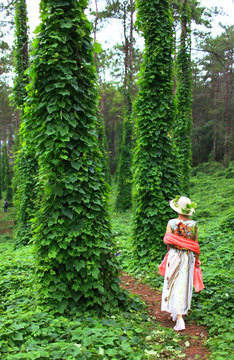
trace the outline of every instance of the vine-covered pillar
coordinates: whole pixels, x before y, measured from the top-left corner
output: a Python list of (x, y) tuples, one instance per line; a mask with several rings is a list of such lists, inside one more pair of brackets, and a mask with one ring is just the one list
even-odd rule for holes
[(93, 61), (92, 40), (90, 36), (90, 25), (84, 12), (88, 2), (73, 0), (42, 0), (40, 5), (42, 21), (35, 41), (34, 60), (29, 74), (32, 78), (29, 94), (32, 104), (28, 109), (27, 120), (24, 130), (30, 129), (29, 141), (34, 145), (37, 153), (39, 168), (39, 183), (42, 190), (40, 210), (36, 213), (35, 224), (35, 234), (37, 277), (40, 299), (49, 308), (61, 313), (78, 309), (96, 308), (107, 309), (118, 305), (120, 290), (107, 208), (107, 188), (102, 163), (102, 155), (98, 146), (97, 131), (97, 104), (96, 75)]
[(7, 143), (4, 143), (2, 147), (2, 189), (5, 193), (5, 197), (8, 202), (12, 205), (12, 180), (11, 169), (9, 160), (7, 147)]
[(15, 3), (15, 39), (14, 62), (14, 69), (15, 73), (13, 91), (13, 102), (20, 118), (20, 125), (19, 134), (17, 133), (18, 129), (16, 131), (14, 148), (16, 161), (15, 159), (13, 184), (15, 212), (15, 225), (14, 234), (16, 246), (25, 245), (32, 239), (32, 224), (31, 219), (33, 218), (35, 211), (35, 201), (37, 198), (37, 190), (36, 186), (37, 182), (37, 171), (38, 167), (34, 149), (28, 140), (29, 133), (25, 138), (24, 134), (25, 120), (25, 115), (24, 113), (28, 105), (26, 104), (28, 77), (26, 73), (28, 66), (28, 45), (27, 6), (25, 0), (17, 0)]
[(99, 110), (98, 108), (97, 115), (98, 120), (97, 129), (98, 139), (99, 147), (101, 151), (103, 156), (102, 160), (103, 168), (105, 176), (105, 181), (106, 179), (107, 184), (111, 185), (110, 163), (110, 159), (108, 149), (108, 145), (106, 133), (104, 120), (103, 115)]
[[(124, 17), (125, 59), (125, 76), (123, 89), (124, 93), (124, 108), (123, 131), (122, 140), (120, 148), (120, 152), (118, 161), (117, 180), (117, 195), (116, 199), (115, 208), (118, 211), (123, 212), (132, 207), (132, 146), (133, 127), (132, 106), (133, 72), (133, 44), (134, 40), (133, 35), (133, 20), (135, 9), (135, 3), (131, 0), (129, 5), (124, 4), (131, 7), (130, 8), (129, 41), (126, 32), (126, 16)], [(127, 11), (127, 7), (125, 7), (125, 11)]]
[(134, 215), (134, 228), (133, 241), (135, 245), (135, 254), (140, 262), (147, 262), (151, 259), (161, 258), (162, 252), (165, 252), (165, 246), (162, 241), (171, 212), (168, 201), (178, 195), (178, 165), (176, 160), (175, 151), (169, 131), (172, 125), (174, 114), (172, 71), (172, 53), (173, 47), (172, 24), (173, 20), (169, 8), (168, 0), (153, 0), (151, 1), (137, 1), (138, 17), (137, 23), (139, 28), (143, 33), (145, 40), (144, 60), (140, 72), (140, 89), (136, 103), (136, 120), (137, 142), (134, 155), (134, 182), (136, 194), (135, 199), (136, 205)]
[(126, 95), (128, 104), (125, 108), (125, 113), (123, 125), (123, 137), (121, 145), (118, 167), (117, 188), (117, 195), (116, 199), (115, 208), (118, 211), (123, 212), (132, 207), (132, 146), (132, 135), (133, 131), (132, 108), (132, 101), (129, 88)]
[(180, 44), (178, 50), (176, 61), (176, 79), (177, 83), (176, 92), (176, 113), (173, 136), (178, 150), (178, 155), (179, 165), (181, 169), (180, 192), (181, 194), (189, 196), (189, 185), (192, 156), (191, 146), (192, 138), (191, 140), (192, 124), (192, 80), (191, 57), (191, 32), (190, 28), (191, 20), (191, 8), (188, 0), (183, 0), (181, 8), (181, 27)]
[(14, 67), (15, 75), (14, 80), (13, 97), (15, 106), (19, 109), (22, 109), (27, 93), (26, 92), (26, 86), (28, 82), (28, 78), (25, 72), (28, 67), (28, 37), (27, 14), (27, 9), (26, 0), (15, 0), (15, 38), (14, 61)]

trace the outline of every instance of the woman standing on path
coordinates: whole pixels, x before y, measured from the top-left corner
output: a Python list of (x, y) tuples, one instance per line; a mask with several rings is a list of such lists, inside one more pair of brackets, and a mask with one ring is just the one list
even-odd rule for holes
[(196, 291), (199, 291), (204, 288), (201, 271), (199, 268), (201, 264), (199, 257), (200, 251), (197, 240), (198, 234), (198, 227), (197, 222), (188, 218), (192, 216), (194, 211), (195, 203), (191, 203), (190, 198), (179, 196), (170, 202), (170, 207), (179, 214), (178, 218), (169, 220), (164, 239), (165, 244), (167, 244), (169, 249), (168, 253), (159, 268), (159, 273), (164, 276), (165, 276), (162, 297), (161, 310), (171, 313), (172, 320), (177, 322), (173, 329), (179, 331), (185, 329), (185, 323), (182, 316), (186, 314), (191, 307), (192, 291), (194, 282)]

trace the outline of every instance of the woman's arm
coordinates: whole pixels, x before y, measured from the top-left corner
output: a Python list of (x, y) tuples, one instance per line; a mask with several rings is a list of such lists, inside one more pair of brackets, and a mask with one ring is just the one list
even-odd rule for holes
[(168, 222), (166, 230), (167, 233), (172, 233), (172, 232), (169, 222)]

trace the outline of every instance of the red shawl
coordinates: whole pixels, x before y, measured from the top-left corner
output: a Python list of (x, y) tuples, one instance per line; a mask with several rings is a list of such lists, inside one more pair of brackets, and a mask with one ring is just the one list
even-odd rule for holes
[[(164, 243), (167, 245), (171, 244), (179, 248), (180, 249), (187, 249), (199, 254), (200, 254), (200, 250), (198, 242), (193, 240), (187, 239), (181, 236), (176, 235), (171, 233), (166, 233), (164, 237)], [(197, 267), (196, 264), (197, 260), (195, 261), (194, 274), (194, 278), (193, 283), (195, 287), (195, 291), (198, 292), (205, 288), (204, 287), (201, 268)], [(166, 267), (167, 263), (167, 259), (169, 254), (169, 252), (168, 252), (159, 267), (159, 274), (163, 276), (165, 276)]]

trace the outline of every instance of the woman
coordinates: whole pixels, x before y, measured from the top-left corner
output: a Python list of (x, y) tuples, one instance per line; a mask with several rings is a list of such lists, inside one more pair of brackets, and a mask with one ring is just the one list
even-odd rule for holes
[(196, 204), (191, 202), (189, 198), (183, 196), (179, 196), (170, 202), (170, 207), (179, 214), (177, 219), (171, 219), (168, 223), (164, 240), (165, 244), (167, 244), (169, 249), (168, 253), (163, 262), (159, 268), (159, 273), (164, 276), (165, 275), (162, 297), (161, 310), (171, 313), (172, 320), (177, 322), (173, 329), (179, 331), (185, 329), (185, 323), (183, 317), (187, 313), (191, 306), (192, 293), (194, 280), (196, 281), (195, 288), (197, 292), (204, 288), (202, 277), (201, 270), (197, 271), (201, 264), (199, 257), (200, 251), (197, 240), (198, 234), (198, 227), (197, 222), (188, 218), (193, 214)]

